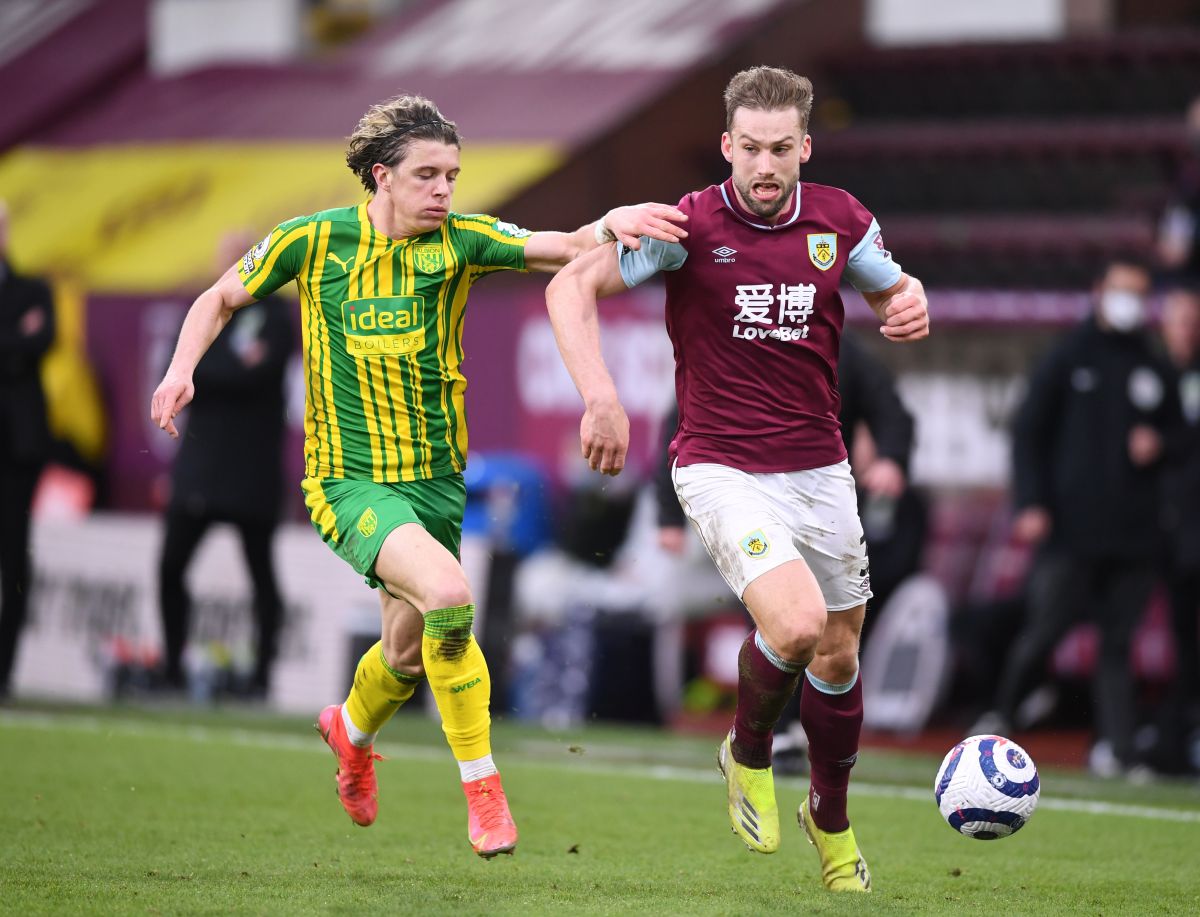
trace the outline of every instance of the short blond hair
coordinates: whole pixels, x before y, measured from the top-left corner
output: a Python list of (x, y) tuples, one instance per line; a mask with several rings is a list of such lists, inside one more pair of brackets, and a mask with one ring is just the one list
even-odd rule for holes
[(807, 130), (813, 103), (813, 88), (810, 80), (787, 69), (764, 66), (759, 66), (736, 73), (729, 82), (724, 93), (726, 112), (726, 130), (731, 129), (735, 112), (739, 108), (761, 111), (778, 111), (793, 107), (797, 109), (801, 129)]
[(361, 118), (350, 138), (346, 158), (347, 165), (358, 177), (368, 192), (376, 192), (376, 183), (371, 171), (376, 162), (391, 167), (403, 159), (412, 143), (417, 140), (430, 140), (461, 147), (461, 138), (454, 123), (444, 118), (435, 104), (424, 97), (412, 95), (401, 95), (372, 106)]

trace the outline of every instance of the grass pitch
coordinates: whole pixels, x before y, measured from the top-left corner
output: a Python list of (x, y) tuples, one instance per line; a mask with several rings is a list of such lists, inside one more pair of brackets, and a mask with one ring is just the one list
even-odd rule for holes
[(730, 834), (722, 785), (711, 760), (716, 743), (647, 731), (596, 727), (560, 736), (500, 722), (493, 742), (522, 836), (516, 856), (482, 862), (470, 851), (456, 769), (436, 727), (417, 715), (399, 716), (383, 733), (379, 821), (369, 829), (353, 827), (334, 797), (333, 759), (307, 721), (261, 714), (153, 710), (68, 711), (26, 707), (0, 712), (0, 912), (16, 914), (736, 914), (954, 914), (985, 909), (1011, 914), (1200, 914), (1200, 786), (1176, 784), (1137, 788), (1044, 769), (1042, 806), (1023, 832), (997, 843), (961, 838), (942, 822), (931, 797), (935, 760), (866, 750), (855, 772), (850, 813), (876, 883), (872, 896), (834, 896), (820, 886), (816, 855), (791, 820), (806, 785), (798, 779), (776, 781), (784, 832), (781, 850), (771, 857), (751, 854)]

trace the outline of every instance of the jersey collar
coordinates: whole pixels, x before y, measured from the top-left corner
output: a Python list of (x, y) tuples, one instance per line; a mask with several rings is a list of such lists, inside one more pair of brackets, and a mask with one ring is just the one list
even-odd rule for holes
[(775, 231), (783, 229), (795, 223), (800, 214), (801, 192), (801, 185), (798, 181), (794, 192), (790, 215), (783, 216), (776, 224), (770, 224), (763, 221), (761, 217), (746, 210), (738, 201), (731, 177), (719, 186), (725, 206), (741, 221), (754, 228), (770, 231)]

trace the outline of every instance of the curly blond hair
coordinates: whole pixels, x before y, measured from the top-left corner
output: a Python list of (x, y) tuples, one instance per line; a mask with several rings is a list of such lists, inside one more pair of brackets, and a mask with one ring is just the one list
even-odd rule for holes
[(350, 137), (346, 158), (347, 165), (359, 178), (366, 190), (372, 193), (376, 192), (376, 183), (371, 171), (374, 164), (379, 163), (391, 167), (402, 160), (413, 142), (419, 140), (432, 140), (461, 147), (461, 137), (454, 122), (445, 119), (432, 101), (421, 96), (401, 95), (370, 107), (359, 121)]

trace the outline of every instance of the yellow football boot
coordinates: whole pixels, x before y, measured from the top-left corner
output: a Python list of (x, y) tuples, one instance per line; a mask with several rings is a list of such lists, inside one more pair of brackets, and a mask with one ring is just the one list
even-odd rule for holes
[(750, 850), (766, 854), (774, 853), (778, 849), (780, 840), (779, 818), (774, 789), (772, 768), (754, 769), (738, 764), (733, 757), (728, 735), (717, 752), (718, 767), (727, 784), (728, 808), (732, 828)]
[(852, 827), (840, 832), (824, 832), (814, 824), (808, 812), (809, 800), (807, 795), (797, 811), (798, 823), (817, 850), (821, 861), (822, 879), (825, 886), (832, 891), (871, 892), (871, 878), (868, 866), (858, 848)]

